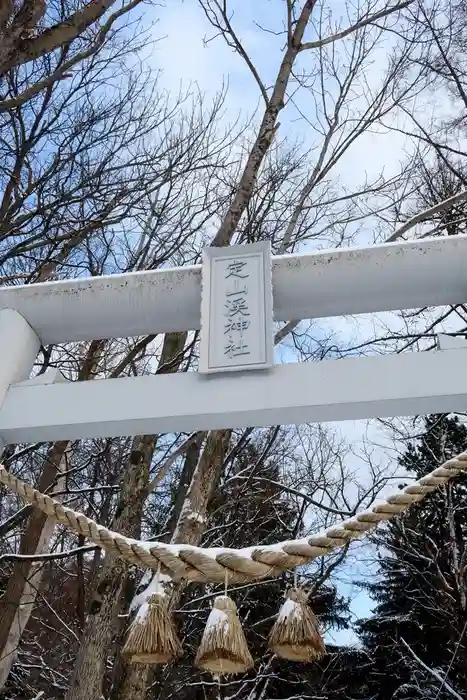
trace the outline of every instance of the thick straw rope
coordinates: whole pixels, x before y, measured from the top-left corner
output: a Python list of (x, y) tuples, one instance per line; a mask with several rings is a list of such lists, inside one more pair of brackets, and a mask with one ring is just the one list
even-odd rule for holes
[(227, 580), (231, 583), (249, 582), (277, 576), (285, 571), (307, 563), (313, 559), (324, 555), (372, 530), (381, 522), (388, 520), (402, 512), (411, 505), (422, 500), (426, 495), (467, 469), (467, 452), (464, 452), (402, 490), (390, 496), (386, 500), (323, 532), (306, 538), (281, 542), (274, 545), (252, 547), (241, 549), (203, 548), (186, 545), (177, 545), (154, 542), (144, 542), (127, 538), (96, 523), (82, 514), (64, 506), (16, 477), (0, 465), (0, 482), (22, 498), (77, 533), (83, 535), (100, 547), (132, 564), (156, 570), (160, 568), (175, 580), (184, 579), (193, 581), (222, 583)]

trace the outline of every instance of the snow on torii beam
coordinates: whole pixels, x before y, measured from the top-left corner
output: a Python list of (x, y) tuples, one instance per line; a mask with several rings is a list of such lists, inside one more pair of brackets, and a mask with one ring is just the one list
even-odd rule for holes
[(457, 349), (280, 365), (267, 372), (204, 377), (195, 372), (42, 385), (31, 381), (11, 386), (0, 411), (0, 434), (6, 443), (121, 436), (207, 429), (244, 427), (437, 413), (467, 410), (467, 347)]
[[(433, 352), (358, 358), (279, 366), (257, 373), (205, 377), (195, 372), (68, 383), (46, 383), (46, 376), (11, 385), (23, 372), (16, 369), (16, 359), (24, 343), (35, 352), (40, 343), (132, 336), (198, 328), (200, 323), (200, 266), (0, 289), (0, 309), (15, 309), (2, 312), (4, 387), (0, 412), (0, 437), (10, 443), (116, 436), (210, 429), (396, 416), (467, 410), (467, 347), (460, 347)], [(287, 320), (460, 303), (467, 301), (467, 236), (273, 258), (272, 271), (275, 319)]]
[[(305, 254), (273, 257), (272, 269), (274, 318), (280, 321), (325, 317), (460, 303), (467, 302), (467, 236), (407, 242), (356, 249), (344, 249)], [(72, 341), (111, 338), (200, 329), (201, 265), (178, 268), (10, 287), (0, 289), (0, 308), (12, 308), (18, 311), (35, 330), (44, 345)]]

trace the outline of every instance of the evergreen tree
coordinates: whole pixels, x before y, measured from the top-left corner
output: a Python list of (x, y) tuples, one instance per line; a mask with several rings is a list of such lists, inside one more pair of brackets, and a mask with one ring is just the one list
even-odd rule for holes
[[(443, 678), (462, 695), (467, 689), (467, 475), (461, 475), (414, 506), (403, 516), (391, 522), (373, 538), (379, 546), (379, 578), (366, 586), (377, 603), (373, 616), (358, 625), (365, 650), (371, 654), (372, 662), (369, 684), (370, 697), (380, 700), (398, 700), (448, 697), (441, 688)], [(456, 417), (435, 415), (426, 418), (424, 435), (409, 444), (399, 464), (417, 479), (467, 448), (467, 427)]]

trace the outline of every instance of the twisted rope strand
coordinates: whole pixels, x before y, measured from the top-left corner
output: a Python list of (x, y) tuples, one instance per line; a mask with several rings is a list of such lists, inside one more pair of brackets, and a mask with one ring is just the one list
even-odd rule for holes
[(467, 452), (463, 452), (401, 491), (389, 496), (386, 500), (318, 534), (302, 539), (285, 541), (272, 545), (251, 547), (240, 549), (209, 548), (140, 541), (125, 537), (98, 524), (83, 514), (70, 509), (16, 477), (0, 465), (0, 482), (22, 498), (73, 531), (84, 536), (114, 556), (123, 558), (129, 563), (155, 570), (160, 569), (175, 580), (184, 579), (201, 582), (227, 583), (245, 583), (278, 576), (283, 572), (309, 562), (315, 558), (325, 555), (353, 539), (358, 539), (381, 523), (399, 514), (451, 479), (467, 469)]

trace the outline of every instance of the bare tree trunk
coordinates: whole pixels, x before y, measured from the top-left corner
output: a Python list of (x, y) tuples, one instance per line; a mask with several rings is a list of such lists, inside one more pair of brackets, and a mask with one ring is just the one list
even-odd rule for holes
[[(2, 622), (0, 629), (0, 690), (4, 687), (16, 657), (22, 634), (27, 624), (36, 599), (42, 576), (43, 565), (25, 560), (17, 563), (9, 580), (5, 592), (0, 600), (0, 618)], [(19, 554), (32, 555), (47, 552), (56, 522), (39, 511), (33, 509), (30, 519), (21, 538)], [(67, 449), (70, 445), (69, 441), (60, 441), (51, 446), (38, 485), (39, 491), (46, 491), (55, 483)], [(78, 379), (83, 380), (92, 377), (95, 367), (106, 344), (106, 341), (93, 341), (89, 346), (86, 357), (82, 366)]]
[(229, 245), (244, 212), (252, 196), (261, 165), (272, 142), (279, 125), (277, 119), (280, 112), (284, 107), (285, 95), (294, 64), (300, 50), (304, 33), (311, 16), (316, 0), (306, 0), (293, 32), (288, 36), (288, 45), (279, 69), (270, 99), (268, 99), (266, 107), (256, 140), (250, 152), (233, 199), (219, 229), (214, 238), (211, 245), (220, 247)]
[[(118, 615), (122, 609), (128, 566), (124, 561), (106, 556), (96, 590), (92, 600), (79, 651), (67, 695), (65, 700), (100, 700), (105, 680), (106, 662), (110, 650), (112, 639), (118, 628)], [(142, 517), (142, 509), (148, 493), (149, 481), (149, 468), (157, 441), (157, 436), (153, 435), (135, 437), (130, 463), (124, 473), (120, 502), (113, 528), (125, 535), (138, 538)], [(182, 363), (186, 333), (165, 335), (160, 362), (160, 373), (176, 372)]]
[[(171, 541), (175, 527), (176, 528), (195, 469), (198, 463), (201, 451), (201, 446), (204, 433), (200, 432), (197, 441), (192, 444), (187, 450), (173, 509), (167, 524), (167, 529), (172, 535), (161, 540)], [(144, 697), (149, 667), (143, 667), (142, 672), (128, 664), (119, 653), (116, 660), (116, 667), (114, 671), (114, 681), (111, 694), (111, 700), (117, 700), (123, 688), (129, 685), (131, 694), (132, 693), (137, 697)], [(120, 642), (123, 642), (123, 635), (121, 635)]]
[[(173, 543), (180, 543), (198, 545), (205, 529), (207, 509), (213, 492), (213, 488), (221, 471), (227, 451), (232, 431), (228, 430), (210, 431), (203, 452), (198, 462), (185, 498), (172, 540)], [(144, 700), (150, 673), (152, 667), (138, 664), (131, 665), (124, 662), (124, 670), (120, 687), (114, 688), (110, 700)], [(181, 585), (171, 600), (172, 607), (176, 607), (183, 590)], [(198, 514), (196, 518), (190, 517), (193, 513)]]
[[(92, 600), (74, 670), (66, 696), (66, 700), (99, 700), (102, 696), (102, 692), (107, 656), (113, 635), (116, 631), (128, 566), (123, 560), (106, 555), (98, 585)], [(125, 470), (117, 513), (113, 526), (117, 530), (131, 537), (138, 537), (141, 521), (143, 504), (147, 494), (149, 479), (149, 466), (157, 439), (153, 436), (143, 436), (134, 440), (128, 468)]]
[[(222, 468), (232, 433), (231, 429), (211, 431), (208, 435), (203, 451), (195, 470), (173, 535), (172, 542), (194, 545), (198, 545), (205, 530), (207, 510), (216, 484)], [(195, 512), (197, 517), (192, 517)]]
[[(18, 646), (23, 632), (30, 617), (42, 576), (43, 565), (26, 560), (16, 562), (4, 593), (0, 599), (0, 690), (3, 688), (16, 658)], [(35, 509), (20, 540), (19, 554), (26, 555), (38, 554), (48, 551), (50, 539), (56, 522)], [(69, 441), (61, 441), (53, 445), (49, 451), (45, 466), (39, 480), (38, 489), (45, 492), (55, 481), (66, 450), (69, 445)]]
[[(201, 453), (202, 439), (201, 439), (189, 447), (186, 453), (184, 464), (177, 491), (174, 504), (168, 521), (166, 527), (168, 534), (164, 541), (171, 541), (179, 519), (191, 481)], [(200, 433), (200, 437), (202, 438), (203, 433)]]

